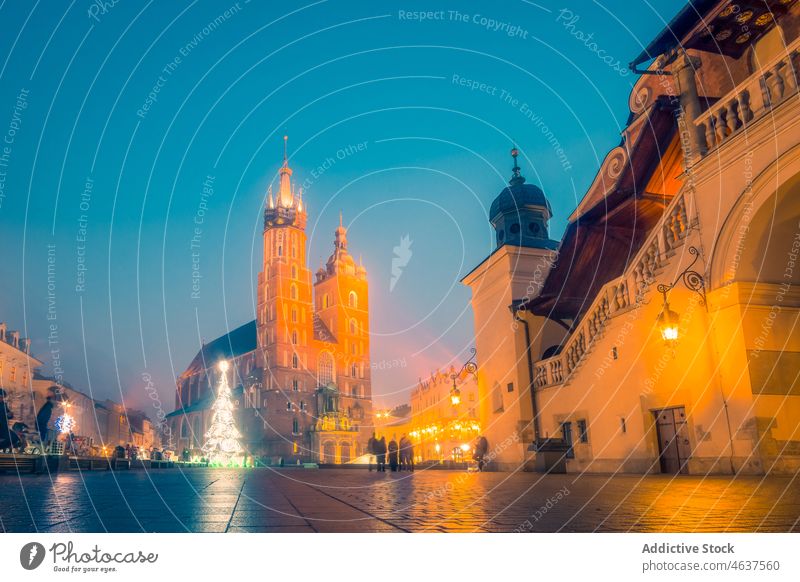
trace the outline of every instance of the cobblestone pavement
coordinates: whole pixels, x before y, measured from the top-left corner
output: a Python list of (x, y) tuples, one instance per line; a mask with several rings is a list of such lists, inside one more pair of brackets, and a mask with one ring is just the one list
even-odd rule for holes
[(502, 532), (525, 531), (549, 532), (634, 531), (641, 532), (800, 531), (800, 477), (700, 477), (572, 475), (542, 475), (526, 473), (472, 473), (438, 470), (382, 474), (353, 469), (283, 470), (258, 469), (242, 470), (193, 468), (151, 471), (71, 472), (49, 475), (0, 474), (0, 529), (10, 532), (383, 532), (414, 531), (453, 532)]

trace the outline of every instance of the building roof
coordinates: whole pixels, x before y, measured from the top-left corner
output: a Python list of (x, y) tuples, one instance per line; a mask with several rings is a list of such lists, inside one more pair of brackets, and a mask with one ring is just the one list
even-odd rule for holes
[(218, 360), (235, 358), (253, 351), (257, 348), (257, 332), (256, 321), (253, 320), (205, 344), (197, 354), (185, 371), (183, 375), (192, 375), (213, 366)]
[(690, 0), (667, 25), (630, 64), (631, 68), (678, 48), (695, 49), (722, 54), (739, 59), (749, 47), (774, 27), (777, 17), (786, 13), (793, 1), (779, 0), (738, 0), (734, 3), (721, 0)]
[(594, 183), (572, 216), (560, 244), (558, 261), (549, 274), (538, 297), (527, 303), (514, 307), (555, 319), (578, 320), (604, 284), (622, 273), (660, 217), (669, 200), (659, 193), (647, 192), (647, 188), (665, 153), (673, 141), (676, 129), (672, 107), (666, 99), (655, 103), (651, 110), (639, 120), (628, 135), (631, 141), (612, 151), (620, 155), (607, 157)]

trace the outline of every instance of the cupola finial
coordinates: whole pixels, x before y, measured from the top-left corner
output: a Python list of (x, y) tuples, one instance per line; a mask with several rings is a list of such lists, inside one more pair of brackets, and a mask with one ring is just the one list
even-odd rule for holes
[(525, 181), (524, 177), (521, 174), (521, 168), (519, 167), (517, 157), (518, 159), (519, 151), (515, 144), (510, 152), (514, 162), (514, 165), (512, 169), (512, 177), (509, 183), (513, 185), (517, 183), (521, 183)]

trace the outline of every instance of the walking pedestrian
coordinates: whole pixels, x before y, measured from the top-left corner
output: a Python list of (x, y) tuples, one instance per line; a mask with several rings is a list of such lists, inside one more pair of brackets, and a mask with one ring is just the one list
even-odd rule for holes
[(477, 438), (473, 458), (477, 462), (478, 466), (478, 471), (482, 471), (485, 465), (486, 461), (486, 455), (488, 451), (488, 442), (485, 436), (482, 435)]
[(44, 403), (39, 410), (36, 417), (36, 429), (40, 436), (42, 447), (46, 447), (48, 440), (48, 427), (52, 414), (54, 405), (52, 396), (48, 395)]
[(373, 468), (373, 462), (376, 456), (376, 445), (377, 441), (375, 433), (373, 432), (367, 443), (368, 467), (369, 472), (372, 472)]
[(413, 471), (413, 450), (411, 440), (403, 433), (399, 442), (400, 470)]
[(388, 450), (390, 470), (395, 473), (398, 469), (398, 445), (395, 439), (393, 437), (388, 446)]
[(377, 471), (381, 472), (385, 472), (386, 462), (386, 456), (387, 448), (386, 441), (383, 435), (376, 443), (376, 451), (377, 467)]

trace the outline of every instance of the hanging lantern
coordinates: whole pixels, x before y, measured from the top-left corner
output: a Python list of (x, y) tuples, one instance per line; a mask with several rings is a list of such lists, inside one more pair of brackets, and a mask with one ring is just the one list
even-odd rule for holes
[(669, 308), (669, 304), (665, 298), (662, 310), (658, 317), (657, 322), (663, 340), (669, 344), (671, 344), (677, 341), (679, 334), (679, 315)]

